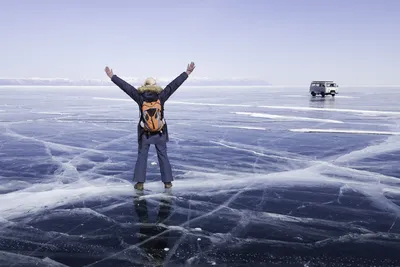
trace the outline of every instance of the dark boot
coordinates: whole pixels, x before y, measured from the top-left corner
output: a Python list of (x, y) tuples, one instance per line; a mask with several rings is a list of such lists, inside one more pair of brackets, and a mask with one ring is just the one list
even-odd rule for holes
[(135, 184), (134, 188), (137, 190), (143, 191), (144, 189), (144, 183), (143, 182), (139, 182)]

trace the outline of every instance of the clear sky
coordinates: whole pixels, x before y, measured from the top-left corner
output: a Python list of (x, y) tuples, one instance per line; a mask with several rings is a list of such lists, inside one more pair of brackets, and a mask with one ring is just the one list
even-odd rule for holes
[(400, 0), (195, 0), (110, 0), (106, 1), (100, 0), (0, 0), (0, 43), (1, 77), (16, 78), (36, 77), (82, 79), (105, 79), (104, 66), (109, 65), (119, 76), (132, 77), (174, 77), (186, 68), (187, 63), (194, 61), (197, 66), (193, 76), (216, 78), (241, 77), (263, 79), (278, 85), (292, 85), (307, 84), (314, 79), (332, 79), (341, 84), (400, 84)]

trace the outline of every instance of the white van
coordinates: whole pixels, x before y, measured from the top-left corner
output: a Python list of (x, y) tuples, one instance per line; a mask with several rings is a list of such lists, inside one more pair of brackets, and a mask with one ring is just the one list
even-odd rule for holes
[(337, 88), (339, 87), (335, 82), (331, 81), (312, 81), (309, 90), (312, 96), (315, 96), (319, 94), (323, 97), (328, 94), (334, 96), (336, 95), (334, 94), (338, 94), (338, 92)]

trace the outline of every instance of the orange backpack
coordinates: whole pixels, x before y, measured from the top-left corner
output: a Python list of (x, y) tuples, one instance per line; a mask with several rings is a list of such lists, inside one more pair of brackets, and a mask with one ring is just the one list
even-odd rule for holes
[(144, 129), (149, 132), (157, 132), (161, 131), (165, 123), (163, 117), (162, 106), (160, 100), (157, 100), (152, 102), (148, 102), (144, 101), (141, 109), (142, 115), (142, 120), (144, 125)]

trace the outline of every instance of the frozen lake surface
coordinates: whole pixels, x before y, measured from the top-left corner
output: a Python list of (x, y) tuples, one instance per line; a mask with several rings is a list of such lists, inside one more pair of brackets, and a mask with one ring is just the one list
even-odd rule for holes
[(154, 146), (150, 149), (147, 180), (143, 194), (136, 194), (131, 181), (137, 152), (136, 131), (139, 107), (116, 86), (110, 87), (0, 87), (0, 266), (201, 266), (400, 266), (400, 121), (399, 88), (339, 88), (340, 94), (335, 97), (310, 97), (307, 88), (266, 88), (182, 87), (169, 99), (165, 107), (170, 136), (168, 150), (175, 180), (171, 191), (164, 193)]

